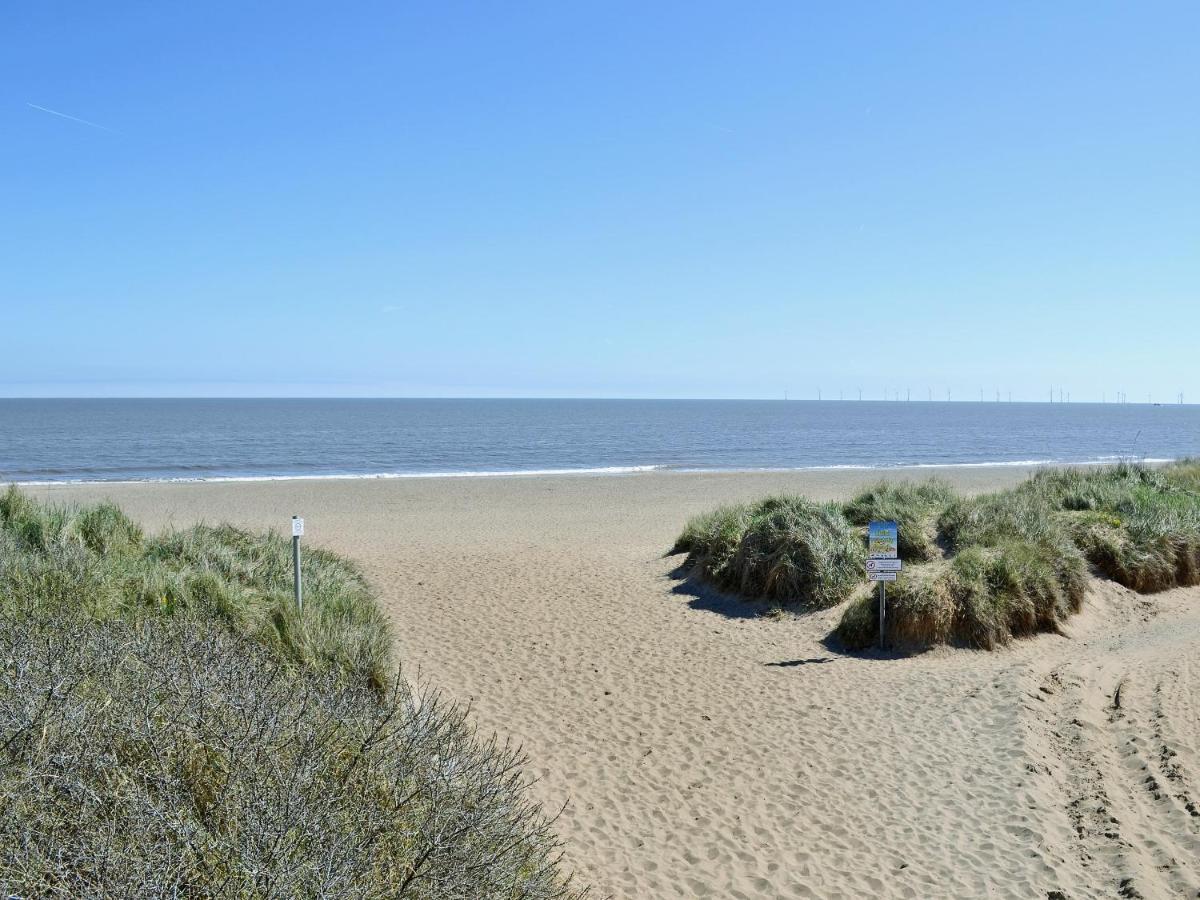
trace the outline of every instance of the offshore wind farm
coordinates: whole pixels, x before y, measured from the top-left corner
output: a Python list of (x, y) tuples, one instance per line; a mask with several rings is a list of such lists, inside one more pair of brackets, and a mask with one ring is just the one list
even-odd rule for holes
[[(1070, 390), (1062, 387), (1051, 387), (1048, 395), (1025, 397), (1018, 394), (1017, 402), (1073, 403)], [(1088, 402), (1104, 404), (1129, 402), (1127, 393), (1121, 390), (1114, 391), (1110, 402), (1108, 391), (1100, 390), (1073, 402)], [(821, 387), (817, 387), (814, 396), (810, 398), (792, 396), (788, 389), (784, 389), (783, 399), (814, 399), (820, 402), (826, 398)], [(883, 388), (881, 400), (900, 401), (900, 388)], [(1184, 391), (1166, 395), (1171, 403), (1184, 406)], [(934, 402), (934, 387), (926, 386), (926, 402)], [(1155, 401), (1153, 391), (1146, 394), (1146, 405), (1164, 405)], [(1003, 402), (1014, 402), (1012, 390), (1005, 388)], [(905, 386), (903, 400), (911, 402), (913, 388)], [(981, 386), (979, 390), (979, 403), (987, 402), (989, 398), (985, 397), (985, 388)], [(994, 402), (1002, 402), (1002, 389), (996, 386)], [(946, 387), (944, 401), (952, 402), (951, 389)], [(845, 389), (838, 388), (838, 401), (845, 400)], [(863, 388), (856, 387), (858, 401), (863, 399)], [(942, 399), (939, 392), (938, 399)]]

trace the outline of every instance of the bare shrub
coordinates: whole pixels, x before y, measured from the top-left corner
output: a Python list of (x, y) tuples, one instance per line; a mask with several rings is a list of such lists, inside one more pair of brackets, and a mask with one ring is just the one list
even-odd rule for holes
[(0, 614), (0, 893), (24, 897), (137, 896), (241, 897), (582, 898), (560, 873), (558, 847), (547, 820), (526, 796), (520, 753), (508, 746), (477, 740), (460, 709), (442, 703), (434, 693), (413, 693), (402, 676), (391, 679), (387, 694), (332, 672), (286, 671), (257, 642), (198, 622), (127, 622)]

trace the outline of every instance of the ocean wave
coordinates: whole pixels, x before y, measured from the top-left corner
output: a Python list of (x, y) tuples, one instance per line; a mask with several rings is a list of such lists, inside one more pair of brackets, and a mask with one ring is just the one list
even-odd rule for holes
[(791, 467), (741, 467), (707, 468), (693, 467), (672, 469), (680, 473), (780, 473), (818, 471), (879, 471), (884, 472), (900, 470), (918, 469), (985, 468), (1071, 466), (1110, 465), (1123, 460), (1152, 465), (1160, 465), (1175, 462), (1176, 458), (1147, 458), (1112, 455), (1080, 460), (1064, 459), (1040, 459), (956, 462), (857, 464), (829, 464)]
[(346, 473), (261, 475), (232, 476), (222, 475), (145, 478), (97, 479), (82, 478), (4, 482), (26, 486), (45, 486), (69, 484), (96, 484), (111, 485), (134, 484), (170, 484), (331, 480), (389, 480), (445, 478), (464, 478), (621, 475), (662, 470), (670, 467), (655, 465), (639, 465), (584, 468), (570, 468), (526, 470), (410, 472)]
[[(0, 483), (33, 486), (93, 484), (105, 485), (223, 483), (336, 480), (380, 480), (553, 477), (573, 476), (615, 476), (658, 472), (672, 474), (778, 474), (829, 471), (872, 471), (887, 472), (934, 469), (1040, 467), (1063, 466), (1100, 466), (1131, 459), (1127, 456), (1107, 455), (1084, 460), (1043, 459), (955, 462), (858, 464), (832, 464), (786, 467), (691, 467), (656, 464), (575, 468), (556, 468), (521, 470), (477, 470), (455, 471), (253, 475), (224, 475), (99, 479), (86, 477), (27, 480)], [(1175, 458), (1136, 458), (1137, 462), (1158, 466), (1174, 462)]]

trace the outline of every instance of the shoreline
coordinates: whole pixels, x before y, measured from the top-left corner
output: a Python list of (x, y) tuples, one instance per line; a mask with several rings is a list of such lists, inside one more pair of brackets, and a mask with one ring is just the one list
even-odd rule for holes
[(851, 471), (890, 473), (903, 473), (911, 471), (977, 469), (1033, 469), (1103, 466), (1128, 462), (1152, 466), (1166, 465), (1184, 458), (1133, 458), (1122, 455), (1088, 460), (1029, 460), (931, 463), (907, 463), (890, 465), (840, 464), (789, 467), (727, 468), (707, 468), (649, 464), (644, 465), (523, 470), (478, 470), (423, 472), (336, 473), (259, 475), (225, 475), (161, 478), (93, 479), (82, 478), (17, 481), (0, 480), (0, 487), (105, 486), (300, 482), (329, 481), (388, 481), (458, 479), (528, 479), (554, 477), (595, 478), (650, 474), (675, 475), (773, 475)]

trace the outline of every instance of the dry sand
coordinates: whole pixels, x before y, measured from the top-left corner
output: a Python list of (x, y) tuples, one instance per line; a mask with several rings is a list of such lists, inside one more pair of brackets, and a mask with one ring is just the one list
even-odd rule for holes
[[(873, 474), (845, 471), (762, 475), (653, 474), (629, 476), (39, 487), (38, 494), (64, 500), (111, 496), (150, 527), (223, 519), (255, 527), (282, 527), (293, 512), (306, 515), (309, 540), (348, 554), (364, 564), (394, 622), (399, 655), (452, 695), (472, 704), (478, 726), (525, 745), (538, 799), (563, 811), (559, 824), (570, 864), (602, 893), (622, 898), (932, 897), (1197, 897), (1200, 893), (1200, 588), (1143, 597), (1098, 580), (1068, 636), (1042, 636), (993, 653), (945, 649), (906, 659), (840, 655), (821, 643), (838, 619), (837, 611), (781, 620), (758, 619), (755, 608), (693, 587), (671, 575), (679, 560), (662, 557), (689, 514), (784, 487), (821, 498), (845, 495)], [(1026, 474), (1018, 469), (960, 469), (943, 472), (967, 491), (1013, 482)]]

